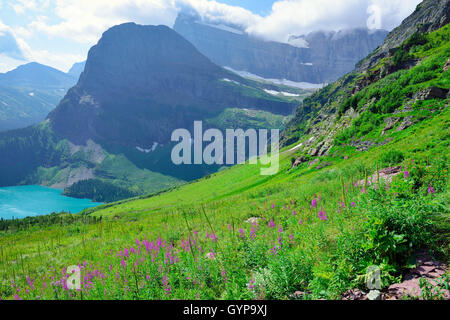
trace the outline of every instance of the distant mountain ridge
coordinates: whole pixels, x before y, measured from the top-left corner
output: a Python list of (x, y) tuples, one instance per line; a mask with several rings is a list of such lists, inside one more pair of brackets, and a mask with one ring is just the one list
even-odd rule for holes
[(20, 66), (15, 69), (5, 73), (0, 73), (0, 131), (25, 127), (31, 125), (38, 123), (46, 118), (49, 112), (54, 109), (70, 87), (76, 83), (78, 77), (38, 63), (32, 62)]
[(266, 78), (285, 79), (298, 82), (321, 83), (330, 83), (354, 68), (355, 64), (382, 43), (388, 32), (384, 30), (370, 31), (366, 29), (356, 29), (337, 32), (316, 32), (301, 36), (291, 36), (289, 44), (270, 41), (264, 41), (246, 34), (235, 26), (230, 27), (202, 22), (199, 17), (191, 14), (180, 13), (177, 18), (173, 27), (180, 34), (195, 45), (199, 51), (219, 65), (232, 68), (239, 71), (246, 71)]

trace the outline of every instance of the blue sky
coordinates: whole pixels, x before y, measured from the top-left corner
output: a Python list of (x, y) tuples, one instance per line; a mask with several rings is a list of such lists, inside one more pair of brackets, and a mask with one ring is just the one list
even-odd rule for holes
[[(186, 8), (197, 11), (203, 20), (228, 22), (242, 26), (249, 34), (263, 39), (284, 42), (292, 35), (299, 35), (318, 30), (339, 30), (357, 27), (383, 28), (389, 30), (396, 26), (413, 11), (420, 0), (241, 0), (0, 0), (0, 72), (5, 72), (27, 62), (34, 61), (67, 71), (73, 63), (85, 60), (90, 47), (96, 43), (103, 32), (114, 25), (131, 21), (141, 24), (163, 24), (172, 26), (179, 11)], [(375, 26), (368, 26), (369, 19), (374, 13), (377, 17)]]
[(249, 10), (256, 14), (258, 14), (262, 16), (266, 16), (269, 15), (273, 4), (273, 3), (277, 1), (271, 0), (219, 0), (218, 2), (234, 6), (239, 6)]

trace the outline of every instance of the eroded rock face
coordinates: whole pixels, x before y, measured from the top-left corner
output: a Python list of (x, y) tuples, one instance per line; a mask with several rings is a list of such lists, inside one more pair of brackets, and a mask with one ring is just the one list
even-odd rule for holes
[[(161, 144), (169, 142), (173, 130), (180, 128), (190, 129), (195, 121), (214, 117), (227, 108), (231, 107), (263, 110), (290, 116), (297, 104), (256, 94), (247, 94), (239, 85), (249, 85), (248, 81), (216, 65), (198, 51), (194, 46), (173, 30), (165, 26), (144, 26), (131, 23), (126, 23), (107, 30), (96, 45), (90, 49), (86, 65), (77, 85), (71, 89), (55, 110), (48, 116), (53, 130), (60, 136), (78, 145), (83, 145), (90, 139), (103, 145), (107, 143), (133, 148), (137, 145), (147, 148), (155, 141)], [(223, 79), (238, 83), (234, 87)]]

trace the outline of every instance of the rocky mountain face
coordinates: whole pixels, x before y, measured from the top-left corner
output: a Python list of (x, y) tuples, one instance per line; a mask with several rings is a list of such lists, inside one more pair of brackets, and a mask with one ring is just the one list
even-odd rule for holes
[(163, 26), (143, 26), (130, 23), (114, 27), (104, 33), (98, 44), (90, 50), (84, 71), (81, 76), (77, 85), (71, 89), (59, 105), (48, 117), (52, 127), (57, 134), (77, 143), (84, 143), (89, 139), (104, 143), (112, 143), (135, 148), (137, 145), (147, 150), (156, 142), (161, 144), (170, 141), (171, 132), (177, 128), (190, 128), (194, 121), (216, 116), (227, 107), (235, 107), (251, 109), (261, 109), (275, 113), (288, 115), (293, 112), (295, 105), (273, 97), (261, 90), (249, 87), (250, 82), (216, 65), (196, 50), (194, 46), (170, 28)]
[(307, 35), (291, 37), (288, 44), (269, 41), (264, 41), (248, 35), (242, 30), (227, 26), (204, 23), (198, 17), (181, 13), (177, 18), (173, 28), (184, 37), (195, 45), (198, 50), (218, 65), (230, 67), (235, 70), (251, 72), (265, 78), (280, 79), (286, 79), (298, 82), (321, 83), (328, 83), (332, 82), (353, 69), (356, 63), (383, 42), (387, 32), (383, 30), (371, 31), (363, 29), (358, 29), (336, 32), (315, 32)]
[(28, 63), (6, 73), (0, 74), (0, 131), (25, 127), (29, 125), (35, 124), (45, 119), (49, 112), (54, 109), (70, 87), (76, 83), (76, 77), (53, 68), (37, 63)]
[(399, 26), (390, 32), (381, 46), (376, 49), (372, 54), (361, 61), (357, 66), (355, 72), (362, 72), (368, 69), (372, 66), (376, 64), (382, 59), (389, 55), (405, 41), (415, 33), (427, 33), (438, 29), (444, 26), (450, 22), (450, 0), (427, 0), (419, 4), (414, 12), (403, 21), (400, 26)]

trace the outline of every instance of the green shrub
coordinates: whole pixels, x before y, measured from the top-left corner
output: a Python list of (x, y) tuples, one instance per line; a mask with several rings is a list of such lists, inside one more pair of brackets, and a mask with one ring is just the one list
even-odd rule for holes
[(401, 163), (404, 159), (404, 154), (398, 150), (392, 149), (382, 154), (380, 158), (380, 162), (382, 167), (388, 167), (397, 164)]

